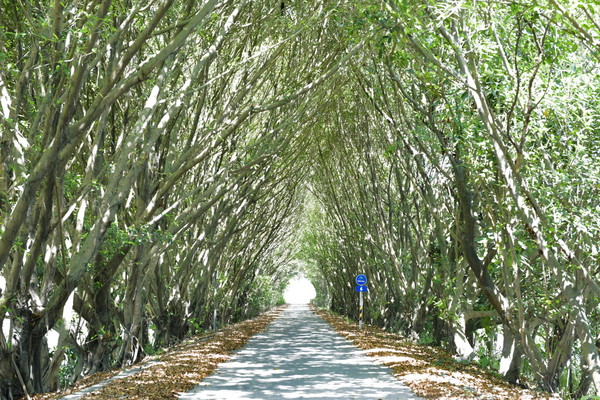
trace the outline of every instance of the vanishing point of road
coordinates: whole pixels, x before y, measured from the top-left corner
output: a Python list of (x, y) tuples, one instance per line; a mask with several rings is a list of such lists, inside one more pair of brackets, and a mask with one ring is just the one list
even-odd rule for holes
[(221, 365), (213, 375), (207, 378), (192, 391), (182, 395), (179, 399), (190, 400), (304, 399), (372, 399), (403, 400), (418, 399), (410, 390), (393, 376), (390, 369), (377, 363), (355, 347), (352, 343), (336, 334), (328, 324), (310, 311), (307, 305), (291, 305), (270, 325), (266, 331), (253, 337), (231, 360)]

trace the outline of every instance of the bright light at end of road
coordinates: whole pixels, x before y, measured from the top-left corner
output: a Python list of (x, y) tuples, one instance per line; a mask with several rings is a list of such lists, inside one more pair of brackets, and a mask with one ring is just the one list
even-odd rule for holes
[(295, 278), (290, 281), (284, 293), (284, 298), (287, 304), (307, 304), (316, 296), (316, 292), (314, 287), (309, 280), (304, 277), (298, 277), (300, 278)]

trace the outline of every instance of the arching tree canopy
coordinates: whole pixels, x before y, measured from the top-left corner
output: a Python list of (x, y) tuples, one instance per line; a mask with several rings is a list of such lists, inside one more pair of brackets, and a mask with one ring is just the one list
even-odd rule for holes
[(164, 0), (42, 2), (0, 0), (0, 366), (1, 398), (56, 389), (90, 373), (139, 361), (144, 355), (211, 326), (213, 303), (224, 323), (245, 319), (280, 302), (285, 283), (300, 269), (314, 281), (321, 305), (355, 317), (354, 275), (365, 272), (370, 278), (366, 314), (368, 321), (450, 349), (466, 359), (478, 359), (513, 382), (524, 382), (574, 398), (600, 390), (599, 320), (600, 158), (600, 8), (591, 2), (563, 0), (513, 2), (467, 1), (237, 0), (180, 1)]

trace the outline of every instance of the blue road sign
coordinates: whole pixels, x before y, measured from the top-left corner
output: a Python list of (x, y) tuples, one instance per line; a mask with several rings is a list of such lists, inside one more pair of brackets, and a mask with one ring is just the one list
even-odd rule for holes
[(360, 274), (356, 276), (355, 280), (358, 285), (363, 286), (367, 283), (367, 279), (366, 275), (362, 274)]
[(360, 292), (368, 292), (368, 287), (363, 285), (360, 285), (355, 287), (355, 291)]

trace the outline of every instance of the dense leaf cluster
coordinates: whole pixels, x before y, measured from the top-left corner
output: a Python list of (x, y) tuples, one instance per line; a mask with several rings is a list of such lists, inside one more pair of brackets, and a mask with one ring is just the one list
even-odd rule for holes
[(576, 399), (600, 387), (598, 296), (599, 178), (598, 148), (600, 127), (598, 116), (598, 7), (584, 2), (432, 2), (388, 1), (377, 13), (365, 12), (362, 19), (377, 32), (359, 60), (353, 60), (347, 68), (352, 84), (336, 87), (337, 97), (325, 110), (315, 131), (314, 151), (320, 161), (308, 180), (314, 200), (308, 212), (304, 250), (321, 293), (318, 300), (336, 311), (357, 317), (358, 310), (352, 281), (357, 273), (366, 273), (370, 278), (366, 315), (369, 321), (431, 343), (444, 345), (464, 359), (476, 360), (513, 382), (526, 383)]
[(344, 19), (344, 6), (324, 1), (314, 5), (289, 4), (289, 11), (283, 12), (279, 1), (104, 1), (87, 2), (1, 2), (0, 11), (0, 327), (0, 398), (15, 398), (22, 394), (53, 390), (86, 374), (139, 361), (147, 353), (181, 340), (186, 335), (211, 328), (215, 307), (220, 324), (247, 318), (283, 301), (282, 291), (293, 270), (288, 264), (295, 248), (288, 243), (301, 210), (301, 186), (307, 163), (305, 122), (316, 120), (319, 107), (309, 99), (340, 67), (349, 46), (342, 36), (331, 42), (334, 21)]
[(211, 326), (214, 306), (223, 323), (245, 318), (279, 302), (286, 282), (302, 264), (317, 288), (318, 302), (355, 317), (354, 275), (366, 272), (370, 285), (366, 314), (370, 321), (430, 343), (443, 344), (465, 359), (477, 359), (512, 382), (527, 383), (577, 399), (600, 387), (599, 323), (600, 139), (599, 101), (600, 31), (597, 5), (576, 1), (491, 2), (487, 1), (300, 1), (208, 0), (203, 2), (163, 0), (50, 2), (0, 0), (0, 371), (0, 398), (54, 389), (85, 374), (139, 361), (144, 355)]

